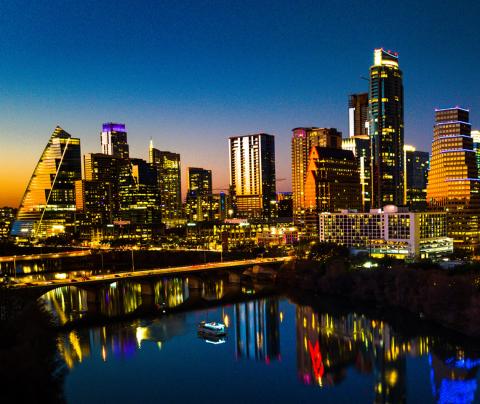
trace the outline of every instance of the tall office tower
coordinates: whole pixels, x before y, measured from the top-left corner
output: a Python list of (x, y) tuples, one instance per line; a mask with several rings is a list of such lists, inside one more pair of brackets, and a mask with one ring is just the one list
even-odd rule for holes
[(364, 135), (356, 135), (342, 140), (342, 149), (351, 151), (356, 158), (359, 169), (362, 200), (362, 209), (367, 212), (371, 206), (371, 169), (370, 171), (371, 161), (370, 140), (368, 136)]
[(305, 223), (305, 183), (306, 179), (309, 154), (312, 147), (316, 146), (336, 148), (340, 148), (342, 144), (341, 132), (334, 128), (299, 127), (292, 129), (292, 179), (293, 203), (293, 214), (295, 225), (302, 227)]
[(81, 179), (81, 166), (80, 139), (72, 137), (61, 128), (57, 126), (51, 136), (37, 164), (23, 196), (11, 234), (23, 238), (43, 239), (62, 233), (72, 234), (76, 207), (75, 196), (75, 181)]
[(397, 54), (381, 49), (374, 49), (374, 63), (370, 69), (369, 116), (369, 133), (371, 140), (372, 172), (372, 207), (380, 208), (387, 204), (404, 205), (404, 154), (403, 150), (404, 138), (404, 118), (402, 72), (399, 68)]
[(101, 140), (102, 153), (112, 156), (122, 158), (129, 158), (129, 146), (127, 142), (127, 134), (126, 129), (124, 124), (114, 123), (106, 123), (102, 125)]
[(405, 161), (405, 171), (404, 178), (405, 184), (404, 186), (406, 203), (412, 211), (423, 211), (427, 208), (426, 197), (426, 190), (427, 186), (430, 157), (428, 152), (418, 151), (412, 145), (404, 145)]
[(188, 192), (197, 195), (208, 195), (212, 194), (212, 174), (211, 170), (207, 170), (202, 168), (190, 167), (188, 169), (188, 181), (189, 187)]
[(348, 105), (349, 109), (349, 137), (358, 136), (368, 136), (368, 93), (361, 93), (357, 94), (351, 94), (349, 97), (349, 101)]
[(229, 138), (230, 184), (235, 202), (237, 216), (245, 218), (257, 218), (266, 220), (276, 218), (276, 213), (275, 204), (276, 198), (275, 155), (275, 147), (274, 136), (263, 133), (243, 136), (235, 136)]
[(454, 247), (473, 252), (478, 245), (479, 215), (480, 208), (478, 171), (476, 160), (476, 154), (473, 149), (473, 140), (471, 136), (471, 126), (469, 122), (469, 111), (455, 106), (455, 108), (435, 110), (435, 121), (430, 170), (428, 175), (427, 196), (427, 204), (434, 209), (443, 208), (449, 211), (449, 221), (448, 225), (449, 237), (454, 238)]
[(313, 147), (310, 153), (305, 186), (305, 199), (306, 219), (305, 224), (307, 237), (318, 237), (318, 214), (322, 212), (335, 212), (342, 209), (361, 209), (361, 190), (359, 172), (356, 158), (351, 151), (339, 149), (322, 147)]
[(473, 130), (472, 129), (471, 134), (473, 141), (473, 148), (476, 154), (477, 168), (479, 172), (479, 177), (480, 175), (480, 130)]
[(167, 151), (161, 151), (153, 147), (152, 141), (150, 142), (149, 155), (149, 162), (157, 169), (158, 187), (160, 195), (162, 222), (169, 228), (176, 227), (181, 224), (182, 218), (181, 176), (180, 154), (174, 153)]

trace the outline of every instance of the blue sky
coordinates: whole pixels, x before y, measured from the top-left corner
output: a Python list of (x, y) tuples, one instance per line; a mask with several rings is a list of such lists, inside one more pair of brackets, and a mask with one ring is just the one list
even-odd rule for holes
[(405, 139), (419, 148), (430, 152), (434, 108), (458, 105), (470, 108), (473, 127), (480, 127), (480, 91), (479, 80), (480, 48), (478, 19), (480, 6), (478, 1), (376, 1), (182, 1), (22, 1), (0, 0), (0, 204), (16, 205), (48, 137), (57, 124), (82, 140), (82, 153), (99, 151), (99, 132), (103, 121), (126, 122), (133, 156), (146, 158), (149, 138), (153, 138), (156, 147), (181, 153), (183, 167), (200, 166), (212, 169), (215, 188), (228, 185), (227, 136), (262, 131), (276, 135), (277, 176), (288, 180), (279, 183), (279, 190), (290, 189), (290, 129), (297, 126), (337, 127), (347, 135), (347, 98), (349, 93), (367, 90), (368, 69), (372, 62), (374, 47), (384, 47), (398, 52), (405, 85)]

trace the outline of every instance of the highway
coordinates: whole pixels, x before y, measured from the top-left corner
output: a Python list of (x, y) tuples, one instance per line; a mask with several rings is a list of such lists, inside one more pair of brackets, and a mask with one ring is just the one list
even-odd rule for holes
[(73, 257), (79, 257), (91, 255), (91, 250), (87, 250), (75, 251), (71, 251), (51, 253), (24, 255), (6, 256), (0, 257), (0, 263), (13, 262), (29, 261), (33, 260), (52, 259), (64, 258)]
[(209, 270), (235, 268), (263, 264), (273, 264), (282, 263), (291, 259), (291, 257), (280, 257), (278, 258), (260, 258), (248, 260), (237, 260), (233, 261), (209, 263), (197, 265), (151, 269), (137, 270), (133, 271), (108, 274), (96, 275), (80, 277), (72, 279), (58, 279), (47, 281), (35, 281), (23, 282), (20, 280), (14, 283), (11, 283), (5, 286), (11, 289), (27, 289), (51, 287), (74, 286), (104, 282), (110, 282), (125, 279), (131, 279), (148, 277), (152, 276), (169, 275), (177, 275)]

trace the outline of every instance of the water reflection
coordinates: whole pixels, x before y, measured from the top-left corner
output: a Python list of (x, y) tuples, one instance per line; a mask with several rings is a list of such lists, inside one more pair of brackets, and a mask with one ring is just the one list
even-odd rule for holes
[[(166, 278), (147, 283), (118, 283), (92, 290), (72, 287), (57, 288), (42, 297), (46, 306), (56, 317), (59, 325), (98, 314), (111, 318), (134, 313), (146, 305), (159, 308), (159, 315), (149, 320), (133, 318), (98, 326), (83, 326), (61, 332), (58, 337), (58, 351), (69, 369), (98, 358), (104, 362), (120, 358), (136, 361), (141, 350), (155, 348), (159, 355), (164, 355), (165, 349), (172, 349), (172, 361), (185, 350), (190, 361), (205, 350), (208, 360), (197, 363), (197, 372), (208, 372), (211, 361), (220, 361), (225, 366), (235, 369), (237, 377), (243, 377), (239, 372), (240, 361), (246, 366), (244, 377), (248, 378), (248, 367), (256, 362), (272, 365), (269, 370), (262, 366), (263, 372), (285, 372), (291, 384), (287, 383), (289, 390), (301, 392), (311, 398), (320, 397), (327, 391), (340, 391), (340, 386), (352, 386), (352, 381), (358, 379), (365, 386), (366, 398), (358, 396), (358, 401), (375, 402), (433, 401), (441, 403), (474, 403), (477, 394), (479, 354), (435, 334), (406, 337), (401, 330), (395, 330), (386, 322), (353, 312), (340, 315), (317, 312), (309, 306), (296, 305), (274, 297), (245, 300), (249, 295), (237, 285), (236, 292), (241, 301), (225, 305), (225, 296), (233, 296), (231, 286), (223, 280), (195, 280), (184, 278)], [(224, 322), (228, 329), (227, 338), (220, 341), (209, 341), (222, 346), (207, 344), (197, 338), (196, 324), (210, 316), (210, 320)], [(423, 376), (428, 386), (424, 394), (412, 382)], [(220, 307), (193, 311), (198, 307), (216, 302)], [(167, 367), (171, 363), (164, 359)]]

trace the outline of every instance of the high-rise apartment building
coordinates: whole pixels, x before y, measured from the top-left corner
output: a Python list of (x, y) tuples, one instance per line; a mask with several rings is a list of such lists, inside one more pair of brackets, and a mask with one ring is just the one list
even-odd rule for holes
[(234, 136), (229, 138), (230, 186), (237, 216), (245, 218), (271, 219), (276, 216), (276, 188), (275, 165), (275, 147), (274, 136), (262, 133), (243, 136)]
[(102, 153), (108, 155), (115, 157), (122, 158), (129, 158), (129, 146), (127, 140), (127, 134), (126, 129), (124, 124), (116, 123), (106, 123), (102, 125), (101, 139), (101, 143)]
[(349, 106), (349, 137), (358, 136), (368, 136), (368, 93), (360, 93), (358, 94), (351, 94), (349, 97), (348, 108)]
[(75, 190), (75, 181), (81, 179), (81, 166), (80, 139), (74, 138), (61, 128), (57, 126), (51, 136), (34, 170), (22, 199), (11, 233), (14, 236), (33, 239), (43, 239), (63, 233), (73, 233), (74, 218), (76, 209)]
[(292, 129), (293, 134), (291, 144), (292, 150), (292, 181), (293, 203), (293, 215), (295, 224), (302, 227), (305, 223), (305, 184), (310, 150), (315, 146), (335, 148), (340, 148), (342, 144), (341, 132), (334, 128), (300, 127)]
[(426, 192), (430, 159), (429, 152), (417, 151), (415, 147), (410, 145), (404, 145), (405, 161), (405, 170), (404, 179), (405, 183), (404, 187), (406, 204), (413, 211), (423, 211), (427, 208), (426, 197)]
[(479, 182), (476, 155), (473, 146), (473, 140), (471, 136), (471, 126), (469, 122), (469, 111), (456, 106), (455, 108), (439, 109), (435, 110), (435, 121), (430, 170), (428, 175), (427, 196), (427, 203), (432, 208), (443, 208), (449, 211), (449, 236), (453, 238), (455, 246), (466, 250), (473, 251), (477, 248), (479, 241), (479, 214), (480, 210), (479, 189)]
[(167, 151), (161, 151), (153, 147), (153, 143), (150, 143), (149, 154), (149, 162), (157, 169), (158, 186), (160, 197), (162, 221), (167, 227), (177, 227), (182, 221), (181, 173), (180, 154), (174, 153)]
[(380, 208), (387, 204), (404, 205), (404, 154), (403, 150), (404, 138), (404, 117), (402, 73), (399, 67), (398, 54), (380, 49), (374, 49), (374, 63), (370, 69), (369, 114), (369, 133), (371, 141), (372, 171), (372, 206)]

